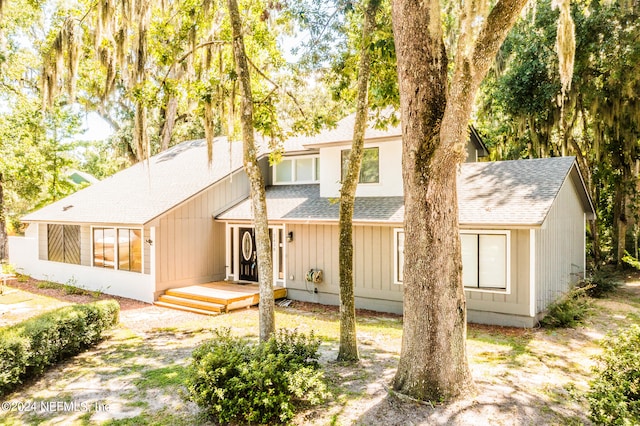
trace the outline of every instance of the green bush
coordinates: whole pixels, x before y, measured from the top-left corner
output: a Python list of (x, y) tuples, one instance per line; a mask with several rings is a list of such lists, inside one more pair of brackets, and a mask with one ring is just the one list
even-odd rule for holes
[(634, 324), (628, 329), (623, 331), (617, 336), (609, 336), (604, 342), (604, 353), (598, 357), (599, 366), (595, 368), (595, 377), (591, 384), (591, 388), (587, 395), (590, 408), (590, 418), (596, 424), (619, 425), (640, 425), (640, 325)]
[(547, 314), (540, 323), (545, 327), (552, 328), (572, 328), (582, 323), (591, 310), (591, 304), (587, 294), (587, 287), (576, 287), (571, 290), (549, 306)]
[(602, 272), (595, 272), (592, 276), (584, 279), (578, 283), (578, 287), (584, 288), (587, 295), (594, 298), (602, 298), (615, 291), (621, 284), (621, 282)]
[(118, 323), (119, 305), (114, 301), (102, 301), (90, 304), (66, 306), (29, 319), (12, 326), (0, 328), (0, 395), (7, 393), (27, 379), (42, 374), (47, 367), (82, 351), (101, 340), (104, 331)]
[(206, 342), (194, 351), (187, 381), (189, 398), (200, 406), (208, 417), (221, 423), (242, 422), (266, 424), (285, 423), (294, 416), (296, 408), (303, 404), (318, 404), (328, 396), (323, 374), (317, 361), (320, 341), (312, 335), (307, 336), (296, 331), (281, 330), (267, 342), (255, 344), (244, 338), (232, 337), (228, 329), (216, 332), (215, 338)]

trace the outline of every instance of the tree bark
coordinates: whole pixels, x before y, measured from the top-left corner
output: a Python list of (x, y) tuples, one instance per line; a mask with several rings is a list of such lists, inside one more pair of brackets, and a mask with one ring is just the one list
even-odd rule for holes
[(363, 18), (362, 33), (357, 85), (357, 105), (352, 146), (349, 156), (347, 173), (343, 180), (340, 195), (339, 218), (339, 266), (340, 288), (340, 344), (337, 360), (352, 362), (359, 360), (357, 344), (355, 304), (354, 297), (353, 257), (353, 226), (352, 222), (354, 209), (356, 191), (359, 179), (364, 148), (364, 139), (367, 126), (368, 110), (368, 91), (371, 63), (369, 47), (371, 40), (371, 34), (375, 26), (375, 21), (379, 0), (369, 0), (366, 5)]
[(403, 148), (402, 159), (405, 213), (404, 295), (403, 300), (404, 319), (401, 357), (393, 385), (396, 390), (421, 400), (444, 401), (465, 393), (472, 385), (466, 354), (466, 305), (462, 282), (462, 268), (456, 188), (457, 166), (464, 158), (468, 124), (475, 95), (509, 29), (513, 26), (526, 0), (501, 0), (495, 5), (477, 33), (474, 26), (477, 16), (469, 11), (463, 11), (461, 18), (461, 34), (456, 55), (455, 69), (450, 89), (447, 78), (448, 62), (443, 39), (439, 2), (435, 0), (420, 2), (405, 0), (395, 0), (391, 8), (397, 59), (402, 118)]
[(0, 261), (4, 260), (8, 258), (8, 235), (6, 225), (5, 211), (4, 202), (4, 184), (3, 175), (0, 171)]
[(172, 135), (173, 130), (176, 120), (177, 116), (178, 100), (176, 96), (172, 95), (168, 98), (166, 107), (164, 113), (164, 122), (162, 126), (161, 133), (161, 152), (166, 151), (169, 147)]
[(273, 282), (273, 273), (271, 243), (269, 235), (265, 189), (263, 176), (257, 160), (257, 150), (255, 144), (253, 121), (253, 100), (248, 63), (244, 46), (242, 31), (242, 24), (236, 0), (227, 0), (232, 31), (234, 57), (241, 93), (241, 123), (243, 143), (243, 155), (244, 169), (249, 178), (254, 220), (260, 293), (259, 316), (260, 341), (267, 341), (275, 331), (275, 316)]

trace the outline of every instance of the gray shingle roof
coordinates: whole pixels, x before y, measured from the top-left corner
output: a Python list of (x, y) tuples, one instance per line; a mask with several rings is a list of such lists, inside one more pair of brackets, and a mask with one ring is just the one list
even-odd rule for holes
[[(298, 221), (302, 220), (331, 221), (337, 220), (339, 207), (336, 199), (320, 197), (319, 184), (312, 185), (286, 185), (269, 187), (266, 192), (268, 215), (271, 220)], [(356, 200), (354, 211), (354, 220), (370, 222), (402, 222), (404, 208), (403, 203), (403, 197), (361, 197)], [(250, 220), (252, 217), (251, 200), (247, 199), (217, 217), (223, 220)]]
[[(458, 181), (459, 220), (462, 225), (537, 226), (543, 223), (562, 185), (575, 165), (575, 157), (560, 157), (554, 158), (497, 162), (465, 163), (461, 165)], [(275, 186), (267, 188), (267, 198), (269, 218), (275, 221), (304, 221), (309, 220), (338, 221), (338, 204), (329, 199), (319, 197), (319, 185), (292, 185), (290, 186)], [(354, 214), (354, 222), (373, 222), (402, 223), (404, 215), (403, 197), (359, 197), (356, 202)], [(217, 217), (222, 220), (250, 220), (252, 217), (250, 200), (245, 200)]]
[[(175, 146), (167, 151), (153, 157), (147, 162), (137, 164), (24, 217), (24, 221), (36, 221), (82, 223), (106, 223), (144, 224), (189, 198), (242, 166), (242, 142), (227, 143), (225, 138), (218, 138), (214, 143), (212, 168), (208, 166), (206, 144), (204, 140), (188, 141)], [(180, 161), (168, 161), (176, 159)]]
[(551, 158), (495, 162), (463, 163), (458, 181), (459, 220), (461, 224), (539, 225), (543, 223), (563, 183), (575, 165), (575, 157), (557, 157)]

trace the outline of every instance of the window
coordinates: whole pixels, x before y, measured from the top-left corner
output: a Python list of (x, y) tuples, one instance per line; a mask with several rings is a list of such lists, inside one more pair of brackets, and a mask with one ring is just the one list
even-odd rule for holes
[(466, 232), (461, 233), (463, 273), (463, 283), (465, 288), (471, 288), (493, 290), (506, 290), (508, 279), (508, 263), (509, 259), (508, 248), (508, 230), (494, 233), (484, 232), (480, 233)]
[[(463, 273), (462, 279), (465, 289), (476, 289), (488, 291), (508, 291), (509, 285), (509, 267), (510, 257), (509, 253), (510, 241), (510, 231), (462, 231), (460, 235), (461, 242)], [(400, 229), (394, 229), (394, 282), (400, 285), (403, 281), (404, 247), (404, 231)]]
[(278, 163), (273, 165), (273, 174), (274, 184), (315, 183), (319, 181), (319, 156), (307, 156), (305, 157), (284, 158)]
[(69, 225), (47, 224), (47, 238), (48, 260), (72, 264), (81, 264), (80, 253), (80, 226), (74, 225)]
[[(359, 183), (379, 183), (379, 147), (364, 148), (359, 180)], [(349, 157), (351, 150), (341, 150), (341, 174), (343, 180), (346, 175)]]
[(118, 231), (118, 269), (136, 272), (142, 272), (142, 231), (138, 229), (130, 229), (120, 228)]
[(142, 230), (138, 229), (120, 228), (93, 228), (93, 266), (98, 267), (136, 272), (142, 272)]

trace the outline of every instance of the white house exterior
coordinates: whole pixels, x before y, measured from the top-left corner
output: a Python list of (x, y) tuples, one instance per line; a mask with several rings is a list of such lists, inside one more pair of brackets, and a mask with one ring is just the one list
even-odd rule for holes
[[(226, 279), (235, 282), (257, 281), (251, 207), (247, 177), (241, 169), (241, 144), (218, 139), (214, 145), (213, 165), (209, 168), (204, 141), (186, 142), (23, 218), (30, 224), (26, 237), (10, 239), (10, 261), (30, 275), (151, 302), (167, 289)], [(466, 163), (460, 166), (458, 186), (464, 281), (470, 322), (533, 327), (548, 305), (585, 272), (585, 221), (595, 214), (574, 158), (558, 158), (499, 162)], [(312, 138), (298, 138), (287, 141), (283, 161), (271, 167), (265, 152), (260, 161), (266, 178), (268, 211), (272, 237), (275, 283), (286, 286), (289, 298), (328, 304), (338, 304), (338, 205), (334, 202), (338, 194), (342, 162), (349, 147), (353, 123), (352, 115), (341, 122), (338, 127)], [(401, 141), (399, 127), (383, 131), (370, 128), (367, 133), (365, 160), (354, 215), (354, 265), (356, 305), (361, 308), (398, 313), (402, 311), (403, 225), (404, 212), (401, 173)], [(473, 133), (468, 146), (470, 161), (488, 153)]]

